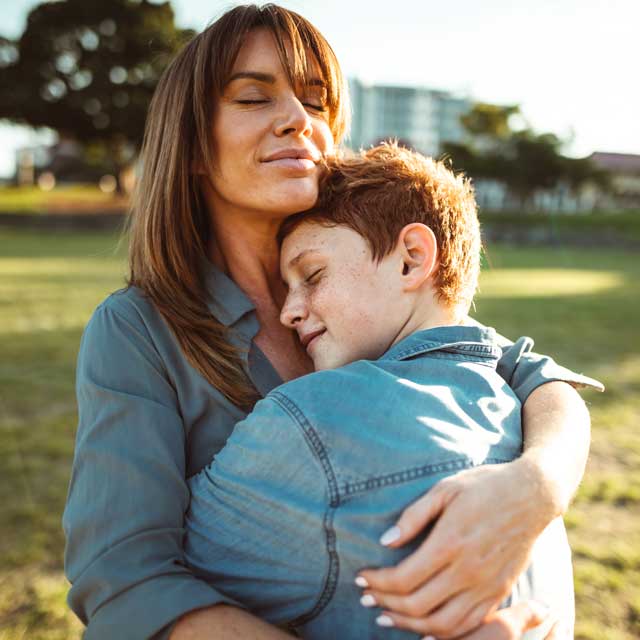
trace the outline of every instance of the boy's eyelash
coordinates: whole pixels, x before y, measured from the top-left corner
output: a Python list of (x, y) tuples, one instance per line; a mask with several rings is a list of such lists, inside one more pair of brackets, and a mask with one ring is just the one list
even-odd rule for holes
[(323, 267), (314, 272), (305, 279), (305, 283), (309, 284), (313, 283), (311, 281), (323, 271)]
[(267, 102), (267, 100), (263, 99), (249, 99), (245, 100), (237, 100), (238, 103), (243, 104), (257, 104)]

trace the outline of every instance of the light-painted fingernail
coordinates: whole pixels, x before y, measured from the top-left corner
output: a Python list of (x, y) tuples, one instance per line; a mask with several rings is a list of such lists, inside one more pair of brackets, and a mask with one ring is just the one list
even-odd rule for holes
[(384, 615), (381, 615), (376, 618), (376, 622), (379, 626), (384, 627), (392, 627), (394, 626), (394, 622), (392, 618), (388, 616), (383, 614)]
[(377, 605), (377, 602), (374, 596), (370, 594), (366, 594), (361, 597), (360, 602), (362, 606), (367, 607), (373, 607)]
[(355, 579), (355, 584), (359, 587), (363, 588), (367, 588), (369, 587), (369, 583), (368, 582), (365, 578), (361, 576), (357, 576)]
[(421, 640), (437, 640), (434, 636), (430, 635), (422, 638)]
[(394, 542), (400, 538), (401, 532), (400, 528), (397, 526), (393, 526), (386, 531), (380, 538), (380, 544), (386, 546)]

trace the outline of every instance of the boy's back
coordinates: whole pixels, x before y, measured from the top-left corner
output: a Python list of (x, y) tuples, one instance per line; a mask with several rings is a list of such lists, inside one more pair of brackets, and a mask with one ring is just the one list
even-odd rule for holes
[[(494, 344), (492, 329), (457, 326), (422, 330), (402, 340), (377, 361), (359, 361), (338, 369), (319, 372), (283, 385), (267, 396), (237, 428), (212, 465), (191, 480), (192, 501), (187, 520), (186, 552), (189, 563), (216, 587), (270, 622), (293, 625), (307, 638), (325, 638), (329, 632), (343, 638), (409, 638), (414, 634), (376, 626), (374, 613), (359, 604), (360, 591), (353, 582), (357, 572), (367, 566), (394, 565), (420, 542), (395, 550), (381, 546), (378, 537), (399, 518), (399, 510), (421, 496), (439, 480), (471, 466), (510, 461), (521, 452), (520, 402), (494, 369), (501, 350)], [(531, 568), (514, 589), (514, 596), (536, 597), (553, 606), (568, 624), (574, 623), (570, 553), (560, 521), (544, 535)]]

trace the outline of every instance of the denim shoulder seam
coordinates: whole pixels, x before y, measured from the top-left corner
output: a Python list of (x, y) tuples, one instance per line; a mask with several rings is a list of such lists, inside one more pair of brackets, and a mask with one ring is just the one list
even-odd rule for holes
[(340, 503), (340, 497), (337, 479), (326, 450), (317, 432), (308, 420), (302, 411), (289, 397), (278, 391), (274, 391), (269, 394), (281, 407), (284, 411), (290, 415), (293, 421), (301, 430), (304, 438), (312, 453), (319, 461), (323, 470), (329, 491), (330, 500), (323, 517), (323, 527), (325, 534), (325, 541), (328, 558), (328, 567), (324, 586), (315, 604), (310, 611), (301, 615), (289, 624), (295, 627), (303, 625), (319, 615), (333, 597), (337, 586), (339, 571), (339, 561), (336, 548), (336, 536), (333, 522), (335, 511)]
[(443, 351), (433, 352), (424, 355), (426, 358), (448, 360), (454, 362), (462, 362), (473, 363), (493, 369), (495, 369), (497, 365), (498, 359), (481, 355), (468, 353), (461, 353), (453, 351)]
[(493, 455), (479, 462), (467, 457), (461, 457), (390, 473), (356, 482), (346, 483), (342, 488), (345, 496), (351, 496), (378, 489), (382, 487), (396, 485), (411, 481), (420, 478), (445, 472), (455, 472), (485, 464), (499, 464), (509, 462), (520, 454), (520, 449), (502, 448), (493, 451)]
[(412, 356), (424, 354), (426, 356), (433, 353), (441, 352), (445, 352), (461, 354), (467, 353), (472, 354), (489, 359), (499, 358), (501, 354), (501, 350), (495, 345), (476, 343), (454, 343), (442, 344), (434, 342), (423, 342), (400, 351), (394, 355), (392, 359), (405, 359)]

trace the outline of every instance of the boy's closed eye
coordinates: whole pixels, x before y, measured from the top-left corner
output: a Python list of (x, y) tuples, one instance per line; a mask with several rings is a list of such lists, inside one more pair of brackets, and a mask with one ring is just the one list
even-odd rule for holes
[(322, 274), (325, 268), (321, 267), (310, 271), (310, 275), (307, 275), (304, 280), (306, 284), (313, 284), (317, 282)]

